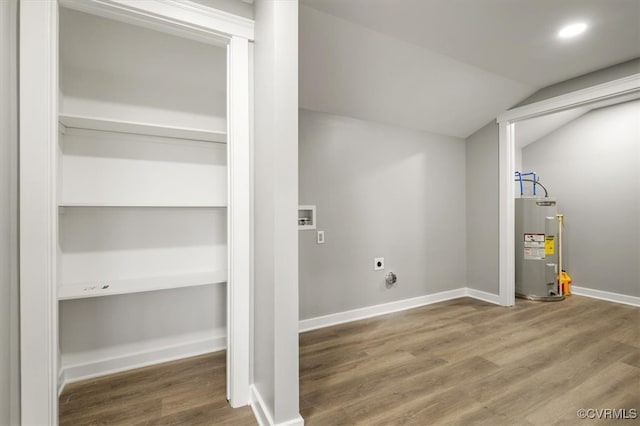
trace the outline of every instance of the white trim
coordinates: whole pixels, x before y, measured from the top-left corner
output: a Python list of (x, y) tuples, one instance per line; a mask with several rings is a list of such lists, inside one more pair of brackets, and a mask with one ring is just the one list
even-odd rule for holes
[(225, 132), (212, 129), (206, 129), (188, 128), (148, 123), (135, 122), (119, 120), (101, 117), (93, 117), (65, 114), (60, 113), (58, 116), (62, 134), (68, 133), (68, 129), (76, 129), (111, 132), (124, 133), (147, 136), (156, 136), (166, 138), (173, 138), (186, 139), (211, 142), (226, 143), (227, 136)]
[(410, 309), (422, 306), (458, 298), (467, 296), (467, 292), (465, 288), (460, 288), (428, 295), (361, 308), (318, 317), (301, 320), (299, 322), (299, 331), (304, 332), (326, 327), (391, 313)]
[[(499, 285), (500, 303), (504, 306), (513, 306), (515, 302), (515, 254), (513, 249), (515, 242), (515, 207), (513, 179), (515, 168), (515, 147), (513, 142), (509, 144), (500, 144), (499, 151), (499, 189), (500, 193), (499, 220)], [(501, 141), (504, 137), (514, 142), (514, 124), (500, 123), (499, 128)]]
[[(20, 254), (21, 394), (21, 419), (24, 424), (57, 424), (57, 390), (58, 364), (56, 274), (57, 217), (55, 176), (58, 129), (58, 4), (100, 15), (215, 44), (234, 44), (231, 67), (240, 74), (229, 84), (231, 104), (229, 141), (236, 143), (238, 150), (248, 149), (248, 88), (248, 58), (247, 40), (253, 38), (254, 21), (220, 12), (184, 0), (143, 1), (128, 0), (61, 0), (21, 2), (20, 10)], [(243, 375), (248, 379), (239, 383), (240, 391), (232, 405), (248, 404), (249, 343), (248, 339), (250, 294), (248, 281), (250, 262), (249, 218), (248, 205), (243, 198), (249, 194), (248, 170), (250, 158), (240, 151), (228, 165), (240, 165), (230, 178), (235, 179), (233, 200), (241, 202), (236, 206), (228, 206), (237, 213), (229, 213), (229, 221), (235, 221), (229, 238), (230, 244), (238, 237), (238, 243), (228, 257), (237, 256), (228, 282), (234, 293), (234, 301), (227, 309), (233, 317), (228, 333), (236, 371), (227, 375), (233, 380)], [(228, 308), (243, 307), (238, 313)]]
[(299, 415), (295, 418), (284, 422), (278, 423), (277, 422), (276, 426), (303, 426), (304, 424), (304, 420), (301, 415)]
[(57, 393), (58, 397), (59, 398), (62, 393), (63, 392), (67, 382), (66, 381), (65, 369), (60, 369), (58, 376), (57, 385), (57, 389), (58, 389)]
[(52, 1), (20, 2), (20, 29), (19, 108), (20, 112), (19, 129), (20, 134), (19, 147), (19, 207), (20, 211), (19, 236), (20, 309), (20, 403), (21, 423), (27, 425), (56, 425), (58, 416), (57, 385), (58, 365), (56, 274), (57, 210), (55, 195), (56, 151), (58, 132), (57, 114), (58, 98), (58, 51), (57, 44), (58, 16), (57, 3)]
[(226, 44), (229, 36), (239, 36), (250, 40), (254, 40), (254, 20), (235, 15), (185, 0), (142, 1), (132, 0), (59, 0), (61, 5), (68, 8), (161, 31), (207, 43)]
[[(322, 316), (299, 321), (299, 332), (304, 332), (383, 315), (459, 298), (467, 297), (498, 305), (502, 305), (501, 295), (486, 292), (471, 288), (465, 287), (434, 294), (377, 305)], [(621, 294), (575, 286), (571, 286), (572, 293), (576, 295), (640, 307), (640, 297)]]
[(505, 112), (498, 117), (499, 127), (499, 168), (499, 210), (500, 214), (499, 283), (501, 305), (510, 306), (515, 302), (515, 276), (514, 243), (515, 239), (514, 216), (514, 192), (513, 181), (515, 169), (514, 153), (515, 149), (515, 137), (514, 126), (516, 122), (593, 103), (621, 98), (640, 93), (640, 74), (635, 74), (630, 76), (523, 106)]
[(274, 424), (272, 416), (268, 408), (260, 394), (256, 386), (253, 383), (250, 387), (250, 405), (257, 421), (260, 426), (270, 425)]
[(304, 420), (299, 414), (296, 418), (280, 423), (275, 423), (269, 410), (256, 386), (252, 384), (250, 387), (250, 405), (257, 421), (260, 426), (304, 426)]
[(228, 47), (228, 141), (227, 149), (228, 163), (228, 269), (227, 304), (229, 336), (227, 358), (227, 397), (232, 407), (249, 405), (250, 317), (251, 220), (250, 141), (250, 116), (249, 93), (250, 80), (249, 65), (249, 43), (247, 39), (233, 36)]
[(226, 336), (222, 335), (160, 347), (156, 347), (142, 351), (131, 353), (111, 356), (86, 361), (63, 367), (60, 374), (64, 381), (58, 384), (60, 389), (66, 384), (147, 366), (210, 353), (225, 349), (226, 343)]
[(217, 284), (226, 284), (227, 276), (227, 270), (216, 270), (210, 271), (184, 274), (178, 275), (170, 275), (117, 280), (110, 281), (107, 288), (103, 288), (94, 282), (66, 283), (60, 283), (58, 287), (58, 300), (70, 300), (82, 298), (98, 297), (154, 291), (179, 288)]
[(486, 292), (479, 290), (467, 287), (466, 289), (466, 295), (469, 297), (486, 302), (498, 305), (502, 305), (502, 301), (499, 294), (495, 294)]
[(509, 110), (499, 115), (497, 119), (499, 123), (514, 122), (536, 117), (588, 104), (597, 101), (601, 101), (606, 99), (636, 92), (639, 90), (640, 80), (640, 72), (629, 76), (594, 86), (561, 95)]
[(572, 294), (587, 297), (623, 304), (640, 307), (640, 297), (627, 295), (616, 293), (599, 290), (576, 286), (571, 285), (571, 290)]
[(249, 170), (250, 176), (250, 262), (249, 269), (250, 273), (249, 292), (250, 332), (249, 339), (249, 383), (254, 383), (254, 306), (255, 270), (255, 211), (254, 207), (255, 199), (255, 160), (254, 155), (255, 155), (254, 98), (254, 43), (249, 43), (249, 125), (250, 162)]

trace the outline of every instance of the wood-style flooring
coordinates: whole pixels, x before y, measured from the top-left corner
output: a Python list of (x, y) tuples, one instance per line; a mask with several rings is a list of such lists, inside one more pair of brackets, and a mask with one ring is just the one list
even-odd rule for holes
[[(472, 299), (464, 298), (300, 334), (300, 407), (307, 426), (320, 425), (556, 425), (639, 424), (639, 420), (578, 419), (577, 409), (626, 409), (629, 417), (633, 407), (640, 413), (640, 308), (573, 296), (562, 302), (546, 303), (517, 300), (515, 308), (504, 308)], [(60, 398), (60, 425), (246, 425), (257, 424), (249, 408), (231, 409), (225, 399), (225, 353), (217, 353), (173, 362), (68, 385)]]
[(76, 383), (68, 384), (59, 398), (59, 426), (118, 425), (257, 425), (250, 407), (244, 407), (235, 409), (231, 408), (226, 400), (226, 353), (223, 351), (133, 370)]
[[(536, 302), (517, 300), (515, 307), (505, 308), (466, 298), (449, 301), (393, 314), (304, 333), (300, 337), (301, 413), (307, 425), (493, 425), (595, 425), (612, 421), (580, 420), (576, 414), (578, 409), (638, 409), (640, 416), (640, 308), (574, 296), (561, 302)], [(616, 420), (617, 424), (640, 424), (640, 420)]]

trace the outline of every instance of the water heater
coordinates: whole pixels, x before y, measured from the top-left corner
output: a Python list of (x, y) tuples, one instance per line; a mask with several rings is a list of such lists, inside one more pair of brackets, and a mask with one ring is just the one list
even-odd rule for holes
[(558, 295), (557, 285), (558, 267), (558, 245), (557, 241), (558, 219), (555, 199), (550, 198), (524, 197), (515, 199), (515, 287), (517, 296), (538, 300), (560, 300), (565, 297)]

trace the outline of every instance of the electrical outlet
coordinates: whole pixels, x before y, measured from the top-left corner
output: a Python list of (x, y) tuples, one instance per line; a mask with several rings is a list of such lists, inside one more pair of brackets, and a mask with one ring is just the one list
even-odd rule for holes
[(382, 257), (378, 257), (380, 258), (374, 258), (374, 270), (384, 270), (384, 258)]
[(317, 244), (324, 244), (325, 242), (325, 236), (324, 231), (317, 231)]

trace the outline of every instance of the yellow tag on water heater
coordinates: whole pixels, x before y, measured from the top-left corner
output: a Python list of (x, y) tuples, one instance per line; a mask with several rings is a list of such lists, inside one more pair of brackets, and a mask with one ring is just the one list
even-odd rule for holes
[(545, 239), (545, 255), (553, 255), (555, 252), (555, 240), (554, 236), (546, 236)]

